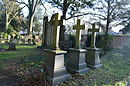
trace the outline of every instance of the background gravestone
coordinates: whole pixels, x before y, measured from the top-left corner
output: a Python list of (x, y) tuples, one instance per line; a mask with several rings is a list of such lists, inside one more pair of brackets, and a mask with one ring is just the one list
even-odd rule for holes
[(81, 29), (85, 29), (85, 25), (80, 25), (80, 19), (77, 20), (77, 25), (73, 26), (73, 29), (76, 30), (76, 45), (74, 49), (70, 49), (69, 52), (70, 52), (69, 55), (69, 59), (67, 63), (67, 70), (71, 73), (84, 73), (88, 71), (90, 69), (86, 67), (88, 66), (87, 65), (85, 61), (85, 56), (86, 50), (85, 49), (81, 49), (81, 43), (80, 45), (81, 39)]
[[(43, 20), (43, 31), (42, 44), (42, 48), (45, 48), (47, 46), (47, 42), (48, 36), (47, 35), (48, 31), (47, 33), (48, 27), (48, 16), (45, 16)], [(49, 35), (50, 35), (50, 34), (49, 33)]]
[(14, 43), (10, 43), (8, 44), (9, 46), (8, 50), (16, 50), (16, 44)]
[(100, 30), (95, 28), (95, 24), (96, 23), (92, 24), (92, 29), (88, 29), (88, 32), (92, 32), (91, 39), (91, 41), (90, 48), (87, 48), (88, 52), (86, 52), (86, 62), (88, 65), (88, 67), (93, 68), (98, 68), (102, 66), (102, 64), (100, 64), (99, 54), (100, 50), (100, 49), (95, 47), (96, 36), (96, 32), (100, 32), (98, 31)]
[(50, 21), (48, 21), (48, 17), (46, 17), (48, 16), (44, 17), (43, 28), (43, 39), (42, 37), (43, 41), (42, 39), (42, 45), (44, 49), (45, 49), (49, 48), (50, 50), (53, 39), (53, 30), (54, 28), (52, 20), (53, 21), (54, 20), (54, 16), (53, 14)]

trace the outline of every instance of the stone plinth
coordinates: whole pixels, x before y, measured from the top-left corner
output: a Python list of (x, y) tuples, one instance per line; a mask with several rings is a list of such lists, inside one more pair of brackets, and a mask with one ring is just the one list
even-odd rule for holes
[(99, 68), (103, 65), (101, 64), (100, 63), (99, 55), (100, 49), (98, 48), (87, 48), (86, 57), (86, 62), (88, 67), (93, 68)]
[(89, 68), (87, 68), (87, 65), (85, 61), (85, 56), (86, 50), (82, 49), (70, 49), (69, 58), (67, 62), (67, 71), (71, 73), (79, 73), (79, 74), (88, 72), (89, 70)]
[(69, 76), (71, 75), (67, 74), (66, 69), (64, 65), (64, 55), (66, 52), (67, 51), (49, 50), (45, 49), (44, 51), (46, 58), (45, 62), (46, 66), (47, 78), (48, 83), (49, 81), (50, 86), (56, 86), (56, 85), (61, 83), (65, 81), (71, 77)]

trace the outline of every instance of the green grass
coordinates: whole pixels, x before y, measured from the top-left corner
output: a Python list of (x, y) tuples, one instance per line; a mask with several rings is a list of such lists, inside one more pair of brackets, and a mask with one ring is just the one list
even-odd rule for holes
[[(124, 50), (114, 50), (110, 52), (109, 52), (104, 56), (101, 58), (101, 63), (102, 61), (103, 67), (101, 68), (97, 68), (99, 69), (92, 70), (89, 72), (85, 74), (77, 75), (79, 74), (73, 75), (71, 79), (57, 86), (126, 86), (126, 83), (127, 79), (130, 75), (130, 67), (129, 63), (130, 53), (126, 57), (126, 54)], [(41, 64), (45, 63), (44, 62), (44, 58), (41, 56), (36, 56), (36, 57), (25, 59), (21, 62), (23, 68), (29, 71), (40, 70), (42, 70)], [(32, 86), (37, 85), (37, 82), (44, 82), (42, 81), (33, 79), (35, 83), (34, 83), (29, 86)], [(31, 77), (35, 78), (33, 76), (31, 73), (30, 75), (32, 75)], [(126, 51), (128, 51), (127, 49)], [(29, 82), (28, 80), (27, 82)]]
[(130, 67), (129, 63), (130, 64), (129, 60), (130, 56), (120, 53), (122, 52), (122, 50), (120, 50), (121, 52), (117, 51), (113, 51), (109, 52), (102, 58), (101, 57), (101, 61), (103, 65), (103, 67), (98, 69), (92, 70), (89, 72), (85, 74), (77, 75), (75, 75), (68, 81), (59, 85), (60, 86), (126, 86), (126, 83), (127, 79), (130, 75)]
[[(8, 63), (5, 62), (8, 60), (10, 60), (24, 58), (30, 56), (36, 56), (41, 54), (41, 53), (37, 48), (36, 50), (36, 46), (28, 46), (16, 45), (16, 50), (15, 51), (1, 52), (0, 53), (0, 68), (4, 68)], [(7, 49), (8, 47), (8, 45), (6, 44), (0, 44), (0, 47), (3, 48)]]
[[(8, 59), (17, 58), (21, 58), (26, 56), (30, 56), (39, 55), (40, 53), (40, 52), (37, 48), (36, 50), (36, 46), (27, 46), (17, 45), (16, 47), (16, 51), (2, 52), (0, 52), (0, 60), (3, 59)], [(0, 46), (4, 48), (7, 48), (9, 46), (5, 44), (1, 44)]]
[[(113, 50), (109, 52), (105, 53), (107, 54), (101, 58), (101, 63), (104, 65), (102, 66), (104, 67), (93, 70), (85, 74), (78, 75), (73, 75), (71, 79), (57, 86), (126, 86), (126, 81), (127, 79), (130, 75), (130, 52), (129, 54), (130, 48), (125, 49), (119, 50)], [(13, 69), (16, 74), (16, 72), (20, 73), (23, 72), (22, 74), (25, 74), (31, 71), (31, 72), (35, 72), (35, 69), (36, 70), (41, 70), (43, 69), (42, 65), (44, 62), (44, 57), (40, 55), (41, 53), (37, 48), (36, 50), (36, 46), (22, 46), (18, 45), (16, 51), (8, 52), (1, 52), (0, 55), (0, 68), (7, 67), (5, 66), (10, 64), (9, 63), (14, 63), (12, 62), (8, 62), (7, 60), (11, 61), (9, 60), (11, 59), (15, 61), (15, 59), (19, 59), (21, 60), (17, 62), (13, 62), (17, 64), (16, 66), (18, 66), (17, 69), (15, 67), (14, 69), (11, 68), (12, 71)], [(7, 45), (4, 45), (3, 43), (2, 47), (7, 48)], [(36, 79), (36, 81), (34, 79), (34, 82), (36, 82), (40, 81)], [(23, 80), (27, 75), (25, 75), (25, 77), (22, 76)], [(32, 86), (37, 85), (33, 83), (34, 84), (29, 86)], [(31, 74), (30, 74), (32, 78), (33, 75)], [(34, 77), (35, 75), (35, 73), (34, 73)], [(18, 70), (19, 68), (19, 71), (16, 70)], [(29, 82), (28, 80), (27, 82)], [(41, 82), (43, 82), (42, 80)]]

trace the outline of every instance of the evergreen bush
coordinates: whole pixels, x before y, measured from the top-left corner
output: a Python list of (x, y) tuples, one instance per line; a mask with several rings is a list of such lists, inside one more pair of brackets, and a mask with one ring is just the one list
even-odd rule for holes
[(72, 48), (76, 47), (75, 46), (76, 40), (76, 35), (74, 34), (69, 34), (68, 37), (69, 42), (72, 42)]

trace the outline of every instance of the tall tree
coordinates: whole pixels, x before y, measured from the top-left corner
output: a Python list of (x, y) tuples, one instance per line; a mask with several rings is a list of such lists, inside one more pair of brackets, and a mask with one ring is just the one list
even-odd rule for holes
[(36, 9), (41, 2), (41, 0), (27, 0), (27, 2), (23, 0), (19, 1), (21, 0), (15, 1), (17, 2), (25, 5), (26, 6), (27, 6), (29, 12), (28, 15), (28, 34), (30, 34), (32, 32), (33, 22), (34, 17)]
[[(122, 32), (124, 34), (130, 33), (130, 9), (126, 11), (128, 12), (124, 14), (121, 16), (124, 18), (126, 18), (120, 23), (126, 26), (125, 27), (119, 31)], [(125, 15), (125, 16), (124, 17), (124, 15)]]
[(4, 19), (5, 23), (5, 31), (7, 31), (8, 27), (8, 26), (15, 17), (19, 15), (20, 11), (22, 8), (20, 8), (19, 4), (18, 4), (12, 0), (11, 1), (9, 0), (2, 0), (2, 4), (1, 9), (3, 10), (1, 10), (5, 16), (4, 15), (5, 21)]
[[(56, 7), (62, 11), (63, 17), (62, 15), (62, 20), (65, 19), (66, 20), (71, 18), (80, 16), (88, 14), (89, 13), (81, 12), (81, 9), (91, 7), (93, 6), (92, 2), (95, 0), (49, 0), (49, 3), (53, 4), (51, 5), (55, 7)], [(65, 30), (64, 26), (61, 26), (60, 37), (60, 41), (63, 41), (64, 39), (64, 34)], [(67, 12), (70, 16), (69, 17), (65, 16), (67, 15)]]
[(105, 33), (107, 36), (109, 29), (111, 29), (110, 23), (111, 25), (113, 22), (117, 22), (112, 25), (115, 26), (121, 23), (121, 20), (122, 22), (125, 17), (126, 19), (126, 15), (125, 14), (127, 10), (126, 5), (128, 5), (128, 1), (126, 0), (97, 0), (97, 5), (95, 5), (95, 9), (97, 12), (95, 15), (99, 17), (99, 19), (106, 22), (106, 26)]

